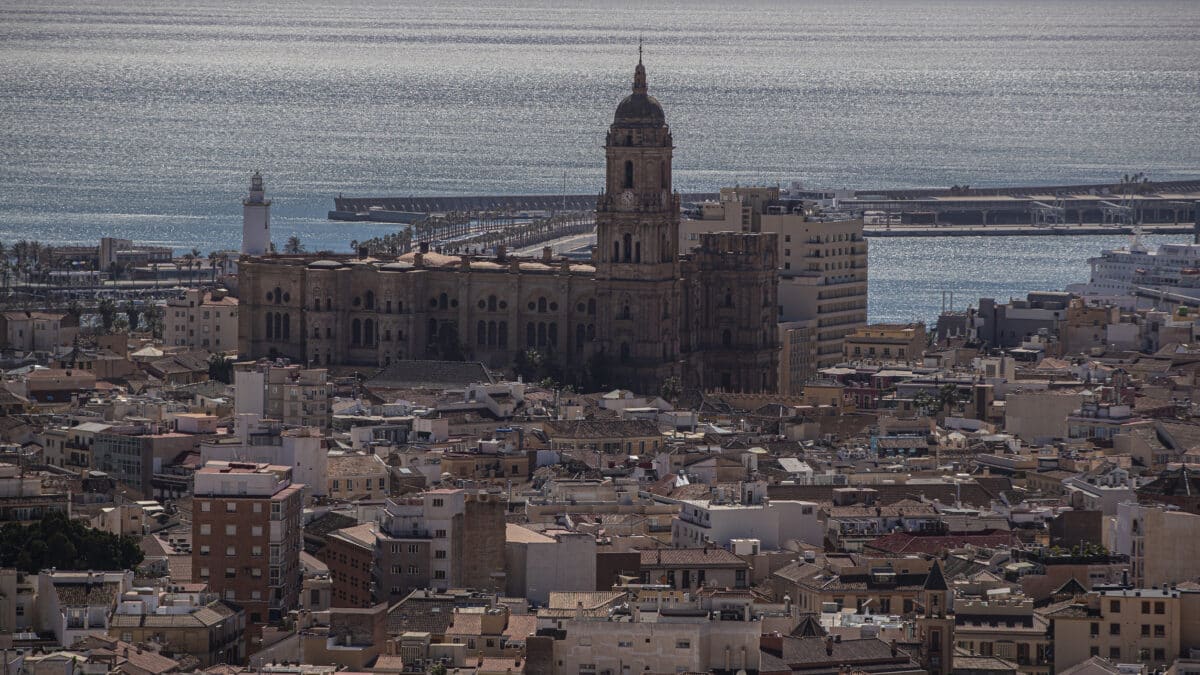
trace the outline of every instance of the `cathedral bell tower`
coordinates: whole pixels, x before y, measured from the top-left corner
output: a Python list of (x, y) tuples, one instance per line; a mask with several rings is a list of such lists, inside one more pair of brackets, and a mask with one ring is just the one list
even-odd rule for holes
[(597, 246), (594, 256), (597, 285), (597, 353), (611, 367), (614, 383), (654, 394), (663, 380), (677, 374), (680, 261), (678, 239), (680, 209), (679, 196), (672, 191), (671, 168), (674, 142), (661, 105), (648, 92), (647, 79), (639, 48), (639, 61), (635, 70), (631, 94), (619, 103), (606, 138), (606, 182), (597, 204)]

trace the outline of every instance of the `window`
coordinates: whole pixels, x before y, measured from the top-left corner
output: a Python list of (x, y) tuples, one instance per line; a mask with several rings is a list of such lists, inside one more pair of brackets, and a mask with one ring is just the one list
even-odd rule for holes
[(237, 526), (234, 524), (225, 524), (225, 536), (236, 536), (237, 532)]
[(626, 161), (624, 168), (624, 178), (623, 187), (627, 189), (634, 187), (634, 167), (632, 161)]
[(199, 554), (203, 556), (209, 555), (210, 551), (210, 547), (207, 545), (203, 545), (199, 547)]
[(1165, 648), (1155, 648), (1153, 652), (1154, 656), (1154, 660), (1159, 661), (1165, 661)]
[(415, 554), (419, 552), (419, 545), (415, 544), (410, 544), (408, 547), (408, 553)]
[(677, 640), (675, 645), (677, 649), (690, 649), (691, 645), (689, 640)]
[(211, 502), (206, 501), (202, 501), (200, 504), (202, 512), (210, 512), (211, 508)]
[(252, 509), (253, 513), (261, 513), (262, 511), (262, 504), (257, 502), (255, 502)]
[(261, 526), (251, 526), (251, 535), (254, 537), (261, 537), (263, 534), (263, 530)]
[(1154, 637), (1166, 637), (1165, 625), (1160, 624), (1156, 624), (1154, 627)]
[(446, 579), (446, 572), (443, 570), (436, 570), (434, 573), (434, 579)]
[(408, 568), (408, 574), (411, 575), (417, 575), (418, 573), (418, 568), (415, 566), (411, 566), (411, 564)]
[(1154, 604), (1154, 613), (1160, 615), (1165, 614), (1165, 602), (1156, 601)]
[(231, 557), (236, 556), (236, 546), (227, 546), (226, 551), (226, 556)]
[(200, 524), (200, 535), (211, 535), (211, 525), (207, 523)]
[(1110, 635), (1120, 635), (1120, 623), (1110, 623), (1110, 627), (1109, 632)]
[(225, 570), (225, 578), (236, 578), (236, 568), (232, 567), (227, 567)]
[(1120, 647), (1109, 647), (1109, 659), (1117, 660), (1121, 658), (1121, 654)]
[(438, 529), (435, 533), (435, 537), (438, 538), (445, 538), (447, 535), (446, 530), (442, 529)]
[(1120, 602), (1119, 600), (1110, 600), (1110, 613), (1120, 613), (1121, 609)]
[(434, 498), (432, 501), (432, 507), (440, 507), (444, 506), (444, 498)]
[(262, 546), (253, 546), (251, 549), (251, 555), (257, 557), (262, 555)]
[(618, 640), (618, 648), (632, 648), (632, 641)]
[(435, 559), (445, 559), (447, 556), (447, 551), (443, 550), (436, 550), (435, 553)]
[(1142, 624), (1140, 628), (1141, 628), (1141, 637), (1150, 637), (1150, 625), (1146, 624)]

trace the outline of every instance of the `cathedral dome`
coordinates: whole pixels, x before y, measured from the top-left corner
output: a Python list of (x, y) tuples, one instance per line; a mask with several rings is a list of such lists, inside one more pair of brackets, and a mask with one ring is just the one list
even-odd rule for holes
[(616, 110), (614, 124), (622, 125), (627, 124), (649, 124), (660, 125), (665, 124), (665, 114), (661, 105), (655, 98), (647, 93), (647, 85), (645, 69), (640, 59), (635, 71), (633, 87), (633, 93), (620, 102)]

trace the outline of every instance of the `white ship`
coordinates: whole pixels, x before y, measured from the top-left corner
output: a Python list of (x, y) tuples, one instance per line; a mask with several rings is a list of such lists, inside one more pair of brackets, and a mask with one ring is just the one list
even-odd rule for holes
[(1169, 293), (1200, 299), (1200, 243), (1160, 245), (1156, 251), (1151, 251), (1140, 241), (1140, 233), (1135, 233), (1129, 246), (1104, 251), (1098, 256), (1090, 258), (1091, 277), (1089, 282), (1069, 285), (1066, 290), (1081, 296), (1090, 302), (1104, 302), (1131, 308), (1139, 305), (1138, 296), (1142, 296), (1140, 306), (1153, 305), (1145, 298), (1156, 293)]

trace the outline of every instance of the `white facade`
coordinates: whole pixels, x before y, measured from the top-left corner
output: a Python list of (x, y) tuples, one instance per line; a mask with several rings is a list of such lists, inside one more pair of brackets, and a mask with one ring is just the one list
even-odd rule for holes
[(248, 462), (287, 466), (291, 468), (293, 482), (305, 484), (306, 494), (322, 497), (327, 493), (328, 458), (327, 451), (322, 446), (320, 429), (310, 427), (282, 430), (277, 422), (264, 422), (259, 416), (252, 414), (239, 414), (236, 420), (235, 437), (218, 439), (200, 446), (202, 460), (206, 462), (211, 460)]
[(790, 539), (817, 544), (823, 543), (823, 530), (819, 521), (817, 505), (811, 502), (765, 500), (761, 503), (746, 505), (734, 503), (718, 504), (701, 500), (682, 500), (680, 513), (672, 521), (672, 545), (678, 547), (695, 547), (710, 543), (728, 549), (734, 539), (759, 539), (764, 550), (778, 550)]
[(242, 255), (252, 255), (259, 256), (270, 252), (271, 245), (270, 224), (270, 207), (271, 201), (265, 198), (265, 191), (261, 174), (256, 171), (252, 178), (249, 195), (243, 202), (243, 233), (241, 251)]

